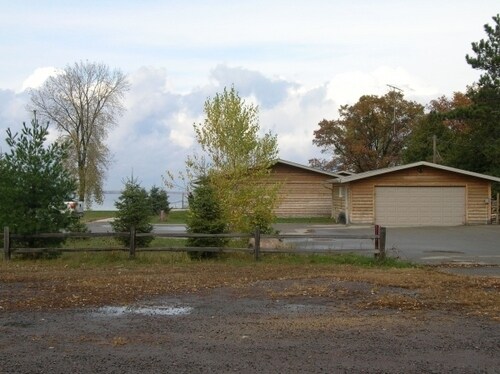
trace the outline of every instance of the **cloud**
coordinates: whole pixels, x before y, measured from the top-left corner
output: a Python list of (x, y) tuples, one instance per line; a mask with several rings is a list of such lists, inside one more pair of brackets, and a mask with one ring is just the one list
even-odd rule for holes
[(36, 68), (34, 72), (27, 78), (24, 81), (21, 87), (21, 91), (24, 91), (30, 88), (34, 88), (35, 89), (40, 87), (49, 77), (59, 75), (62, 71), (53, 67), (42, 67), (40, 68)]
[(282, 79), (270, 79), (259, 72), (246, 69), (239, 67), (230, 67), (223, 65), (218, 65), (211, 73), (211, 77), (215, 82), (216, 86), (221, 88), (234, 86), (241, 96), (252, 96), (256, 98), (263, 108), (271, 108), (277, 105), (286, 98), (290, 89), (298, 87), (295, 83), (286, 81)]
[(353, 104), (358, 101), (361, 96), (366, 95), (382, 95), (391, 89), (388, 85), (395, 86), (403, 90), (404, 95), (408, 98), (426, 97), (438, 94), (438, 89), (431, 84), (426, 82), (421, 78), (411, 73), (400, 67), (391, 67), (383, 66), (371, 71), (350, 71), (335, 75), (328, 83), (328, 97), (341, 105), (348, 104)]
[(6, 131), (9, 127), (13, 133), (18, 132), (22, 127), (23, 122), (29, 123), (31, 117), (30, 113), (25, 109), (28, 101), (28, 96), (25, 92), (17, 93), (12, 90), (4, 90), (0, 89), (0, 151), (4, 153), (7, 149), (7, 146), (5, 142), (6, 135)]

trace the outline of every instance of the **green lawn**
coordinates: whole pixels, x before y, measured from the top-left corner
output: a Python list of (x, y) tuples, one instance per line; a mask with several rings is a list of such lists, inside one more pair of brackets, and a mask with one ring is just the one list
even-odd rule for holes
[[(152, 224), (164, 223), (169, 224), (181, 224), (186, 222), (187, 210), (174, 210), (169, 213), (165, 221), (161, 221), (159, 216), (152, 216), (151, 219)], [(93, 222), (93, 221), (115, 217), (117, 211), (97, 211), (89, 210), (84, 213), (82, 220), (83, 223)]]
[(337, 222), (333, 219), (328, 217), (290, 217), (288, 218), (277, 218), (276, 223), (296, 223), (301, 224), (299, 223), (306, 224), (333, 224)]
[[(275, 223), (319, 224), (334, 224), (335, 220), (328, 217), (291, 217), (289, 218), (278, 218)], [(151, 224), (159, 224), (163, 223), (168, 224), (185, 224), (187, 219), (188, 210), (172, 210), (167, 216), (165, 221), (161, 221), (159, 216), (151, 216)], [(94, 211), (90, 210), (85, 212), (81, 222), (85, 223), (103, 219), (115, 217), (116, 211)]]

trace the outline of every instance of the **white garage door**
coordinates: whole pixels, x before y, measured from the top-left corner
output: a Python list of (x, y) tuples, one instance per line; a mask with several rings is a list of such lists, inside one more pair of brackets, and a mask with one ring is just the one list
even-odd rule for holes
[(376, 187), (375, 208), (376, 224), (383, 225), (460, 225), (465, 223), (465, 187)]

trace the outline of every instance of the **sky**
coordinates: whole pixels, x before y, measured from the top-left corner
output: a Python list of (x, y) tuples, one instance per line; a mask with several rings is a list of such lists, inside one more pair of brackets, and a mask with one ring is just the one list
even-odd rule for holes
[[(474, 70), (465, 62), (465, 55), (471, 52), (471, 43), (485, 38), (483, 24), (492, 23), (491, 17), (500, 12), (498, 1), (390, 0), (257, 0), (249, 1), (209, 0), (161, 1), (101, 0), (73, 1), (69, 0), (0, 0), (0, 148), (6, 152), (6, 128), (17, 130), (32, 117), (26, 108), (30, 89), (35, 89), (57, 70), (81, 61), (103, 63), (126, 74), (131, 86), (124, 99), (126, 111), (109, 134), (107, 143), (114, 157), (104, 184), (105, 190), (119, 190), (132, 174), (148, 189), (153, 185), (163, 186), (162, 178), (168, 170), (175, 174), (183, 169), (186, 156), (199, 151), (194, 135), (193, 124), (203, 122), (203, 103), (232, 84), (247, 103), (258, 105), (261, 131), (277, 134), (280, 158), (306, 165), (309, 159), (321, 156), (320, 149), (312, 144), (313, 133), (321, 119), (337, 119), (340, 105), (353, 104), (363, 95), (383, 95), (393, 86), (402, 89), (406, 99), (425, 104), (438, 97), (461, 91), (478, 79), (480, 72)], [(176, 190), (185, 188), (179, 180)], [(56, 130), (52, 129), (51, 136), (57, 136)]]

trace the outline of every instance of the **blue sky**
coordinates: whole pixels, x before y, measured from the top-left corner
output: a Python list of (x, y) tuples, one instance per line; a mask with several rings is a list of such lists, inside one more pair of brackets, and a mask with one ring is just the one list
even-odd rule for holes
[(102, 62), (127, 74), (132, 86), (125, 99), (127, 111), (110, 134), (108, 142), (114, 157), (105, 185), (107, 189), (119, 189), (124, 179), (134, 171), (145, 187), (159, 185), (166, 170), (176, 171), (182, 169), (186, 155), (196, 150), (192, 125), (203, 120), (203, 101), (232, 83), (246, 100), (259, 105), (262, 132), (270, 130), (278, 135), (281, 158), (305, 164), (320, 153), (312, 144), (313, 132), (322, 118), (335, 119), (340, 105), (354, 103), (363, 94), (385, 94), (390, 84), (403, 88), (406, 98), (424, 104), (436, 97), (463, 90), (480, 76), (466, 64), (464, 55), (471, 52), (470, 43), (485, 37), (483, 27), (499, 10), (498, 1), (428, 1), (308, 0), (229, 1), (223, 0), (147, 1), (11, 1), (0, 0), (0, 139), (0, 146), (4, 149), (5, 128), (18, 128), (31, 118), (25, 107), (28, 97), (26, 89), (40, 85), (50, 72), (81, 60)]

